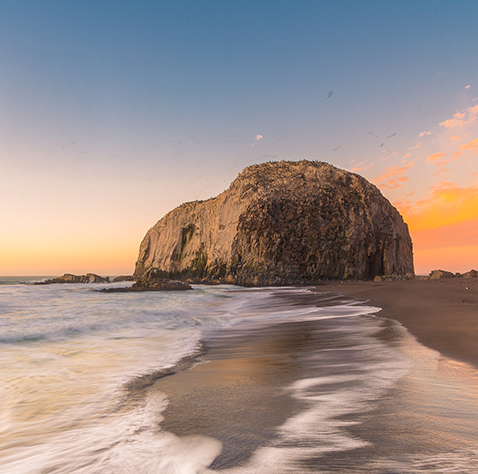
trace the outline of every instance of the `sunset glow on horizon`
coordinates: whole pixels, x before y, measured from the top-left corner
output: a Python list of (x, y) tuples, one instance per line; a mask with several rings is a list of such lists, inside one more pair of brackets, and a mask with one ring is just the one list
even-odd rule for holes
[(143, 235), (165, 214), (183, 202), (214, 197), (226, 189), (244, 167), (260, 162), (303, 159), (323, 161), (359, 174), (375, 184), (400, 211), (412, 234), (417, 275), (439, 268), (459, 273), (478, 268), (478, 66), (476, 58), (478, 3), (474, 1), (360, 2), (269, 1), (228, 3), (181, 1), (172, 3), (122, 0), (115, 2), (36, 2), (32, 0), (0, 0), (0, 195), (2, 206), (2, 225), (0, 237), (0, 275), (55, 275), (92, 272), (108, 276), (132, 273)]

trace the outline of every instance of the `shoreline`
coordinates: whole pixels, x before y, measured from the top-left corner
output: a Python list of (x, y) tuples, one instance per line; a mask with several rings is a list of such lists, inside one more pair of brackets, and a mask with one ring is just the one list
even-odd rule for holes
[(180, 437), (201, 436), (211, 437), (221, 442), (223, 450), (211, 465), (210, 469), (222, 469), (238, 467), (249, 461), (259, 447), (272, 443), (277, 436), (277, 429), (288, 419), (302, 409), (301, 403), (283, 389), (294, 382), (304, 370), (304, 361), (298, 360), (297, 353), (315, 350), (317, 343), (313, 335), (317, 326), (316, 322), (293, 323), (272, 324), (265, 329), (249, 329), (242, 331), (222, 329), (208, 334), (205, 343), (205, 351), (198, 364), (191, 369), (175, 373), (172, 377), (159, 378), (152, 388), (166, 394), (169, 401), (168, 406), (162, 414), (161, 429)]
[(369, 304), (383, 309), (376, 316), (398, 321), (422, 344), (452, 359), (470, 364), (478, 369), (478, 278), (473, 278), (395, 281), (374, 282), (370, 281), (342, 281), (325, 282), (314, 289), (319, 292), (330, 291), (365, 300)]
[[(453, 442), (438, 435), (423, 442), (423, 429), (440, 415), (441, 405), (429, 420), (420, 412), (429, 408), (423, 401), (428, 389), (404, 381), (383, 396), (377, 404), (371, 405), (377, 393), (377, 386), (370, 391), (371, 399), (356, 402), (355, 398), (371, 379), (363, 378), (361, 352), (347, 354), (353, 339), (347, 340), (348, 323), (342, 327), (334, 320), (319, 320), (275, 323), (260, 328), (224, 329), (208, 332), (204, 341), (206, 350), (193, 368), (157, 380), (149, 390), (163, 392), (169, 401), (168, 407), (162, 413), (161, 429), (185, 439), (196, 436), (208, 437), (220, 441), (223, 449), (210, 466), (214, 470), (238, 468), (254, 461), (261, 447), (275, 449), (308, 446), (307, 441), (297, 444), (281, 440), (280, 432), (286, 421), (305, 415), (312, 402), (294, 396), (290, 389), (301, 380), (330, 380), (328, 384), (311, 386), (309, 390), (320, 400), (329, 419), (320, 420), (322, 430), (314, 430), (315, 435), (323, 437), (312, 446), (322, 443), (326, 446), (338, 439), (338, 444), (312, 456), (304, 454), (300, 462), (304, 469), (314, 471), (319, 466), (344, 467), (344, 471), (358, 463), (365, 465), (379, 450), (386, 461), (390, 453), (390, 440), (400, 445), (405, 454), (438, 454), (442, 448), (449, 452), (456, 448)], [(330, 293), (356, 299), (358, 303), (383, 308), (376, 315), (381, 321), (381, 337), (390, 342), (401, 335), (395, 329), (399, 323), (422, 344), (448, 357), (478, 366), (478, 350), (475, 343), (478, 336), (478, 279), (469, 281), (421, 280), (381, 282), (329, 282), (312, 287), (312, 291), (287, 300), (295, 306), (324, 306), (323, 293)], [(352, 412), (334, 412), (336, 400), (343, 400)], [(331, 441), (327, 436), (327, 428), (331, 419), (333, 424)], [(402, 403), (400, 422), (396, 420), (397, 407)], [(446, 400), (439, 399), (445, 414), (447, 409)], [(364, 325), (376, 325), (365, 318)], [(365, 379), (365, 386), (355, 384)], [(337, 438), (336, 433), (346, 436)]]

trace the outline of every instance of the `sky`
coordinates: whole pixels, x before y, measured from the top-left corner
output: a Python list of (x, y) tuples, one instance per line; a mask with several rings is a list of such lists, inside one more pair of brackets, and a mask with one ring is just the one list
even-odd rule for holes
[(477, 0), (331, 1), (285, 0), (223, 1), (41, 0), (0, 0), (0, 275), (60, 275), (64, 273), (132, 274), (142, 237), (163, 215), (183, 202), (213, 197), (225, 190), (243, 168), (258, 162), (302, 159), (324, 161), (359, 174), (372, 181), (399, 210), (409, 226), (414, 245), (415, 273), (427, 274), (436, 267), (459, 273), (478, 267), (478, 4)]

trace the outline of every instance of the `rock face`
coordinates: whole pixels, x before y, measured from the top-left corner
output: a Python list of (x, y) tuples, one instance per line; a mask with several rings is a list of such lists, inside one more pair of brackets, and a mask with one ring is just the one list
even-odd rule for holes
[(108, 277), (104, 278), (98, 275), (92, 273), (88, 273), (85, 275), (75, 275), (67, 273), (60, 277), (36, 283), (37, 284), (42, 284), (65, 283), (108, 283), (110, 282)]
[(277, 285), (321, 279), (372, 279), (376, 276), (414, 274), (411, 238), (407, 226), (398, 212), (376, 187), (360, 176), (321, 162), (300, 161), (268, 163), (247, 167), (226, 190), (214, 199), (186, 203), (170, 212), (148, 231), (141, 244), (134, 276), (140, 279), (150, 268), (155, 267), (176, 278), (247, 285)]

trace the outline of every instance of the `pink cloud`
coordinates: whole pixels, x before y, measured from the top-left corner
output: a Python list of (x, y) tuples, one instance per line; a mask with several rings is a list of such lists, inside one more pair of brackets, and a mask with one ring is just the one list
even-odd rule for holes
[(258, 135), (255, 136), (255, 140), (254, 142), (251, 146), (251, 148), (260, 140), (264, 137), (263, 136), (258, 134)]

